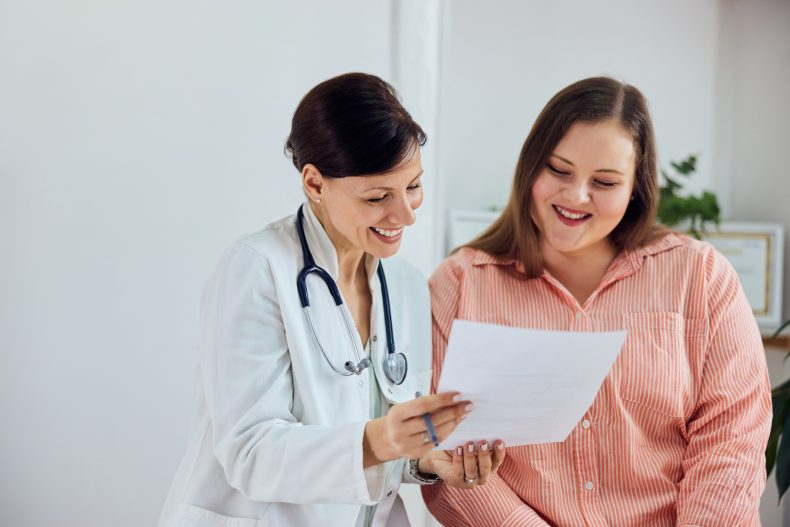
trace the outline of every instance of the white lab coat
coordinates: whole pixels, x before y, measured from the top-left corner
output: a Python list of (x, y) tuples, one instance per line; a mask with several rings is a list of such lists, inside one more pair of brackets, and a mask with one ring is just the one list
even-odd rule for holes
[[(362, 469), (363, 431), (370, 412), (369, 368), (363, 375), (342, 376), (331, 370), (316, 345), (299, 302), (295, 281), (303, 262), (293, 214), (241, 239), (225, 253), (205, 289), (201, 314), (200, 373), (197, 409), (187, 449), (171, 488), (159, 522), (160, 527), (196, 527), (331, 526), (354, 527), (362, 505), (378, 504), (373, 526), (409, 525), (397, 491), (401, 481), (412, 482), (405, 460), (399, 460), (385, 479), (385, 465)], [(387, 400), (392, 403), (411, 400), (417, 391), (429, 392), (431, 349), (429, 296), (425, 278), (413, 267), (392, 257), (383, 262), (389, 292), (396, 349), (408, 356), (408, 376), (401, 386), (391, 384), (380, 367), (387, 350), (380, 284), (375, 271), (378, 260), (368, 256), (366, 262), (372, 294), (371, 349), (373, 370)], [(345, 360), (356, 359), (345, 329), (324, 283), (313, 275), (307, 280), (315, 330), (335, 365), (342, 369)], [(338, 264), (334, 247), (308, 205), (304, 205), (306, 239), (317, 264), (337, 280)], [(363, 353), (359, 335), (354, 331), (355, 345)]]

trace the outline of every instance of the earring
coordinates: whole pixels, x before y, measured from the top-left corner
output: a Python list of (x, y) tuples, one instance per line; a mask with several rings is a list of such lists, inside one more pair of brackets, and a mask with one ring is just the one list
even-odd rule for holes
[(320, 204), (321, 201), (320, 198), (315, 198), (314, 202), (315, 201), (318, 204)]

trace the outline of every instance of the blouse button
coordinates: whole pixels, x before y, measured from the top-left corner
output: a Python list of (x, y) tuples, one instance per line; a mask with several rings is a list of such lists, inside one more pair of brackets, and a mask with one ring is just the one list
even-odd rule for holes
[(372, 342), (376, 342), (377, 340), (377, 335), (373, 335), (371, 338)]
[(583, 429), (585, 429), (585, 430), (590, 428), (590, 421), (586, 419), (584, 419), (581, 424), (582, 424)]
[(589, 481), (585, 483), (585, 489), (589, 491), (593, 490), (594, 486), (594, 485), (592, 481)]

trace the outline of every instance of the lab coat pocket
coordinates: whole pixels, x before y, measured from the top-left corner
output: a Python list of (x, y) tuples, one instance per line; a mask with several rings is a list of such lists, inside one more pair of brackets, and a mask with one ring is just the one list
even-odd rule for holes
[(680, 314), (669, 312), (656, 312), (654, 313), (634, 313), (623, 315), (623, 322), (627, 330), (627, 336), (619, 356), (614, 366), (612, 379), (622, 400), (635, 403), (644, 409), (674, 418), (683, 417), (683, 404), (682, 391), (686, 368), (684, 337), (684, 319)]
[(168, 527), (258, 527), (261, 525), (257, 519), (253, 518), (242, 518), (225, 516), (212, 511), (191, 505), (185, 504), (181, 504), (174, 520)]
[(382, 392), (387, 400), (392, 404), (396, 404), (406, 402), (414, 399), (417, 391), (426, 396), (430, 391), (431, 370), (425, 370), (412, 372), (410, 369), (402, 385), (395, 385), (385, 380), (382, 383), (382, 379), (387, 379), (382, 374), (379, 381), (382, 385)]

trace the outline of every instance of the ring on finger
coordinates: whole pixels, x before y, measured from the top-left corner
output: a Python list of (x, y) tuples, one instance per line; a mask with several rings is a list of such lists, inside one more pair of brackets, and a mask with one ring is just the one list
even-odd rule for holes
[(464, 476), (464, 480), (467, 485), (474, 485), (478, 477), (470, 478), (465, 475)]

